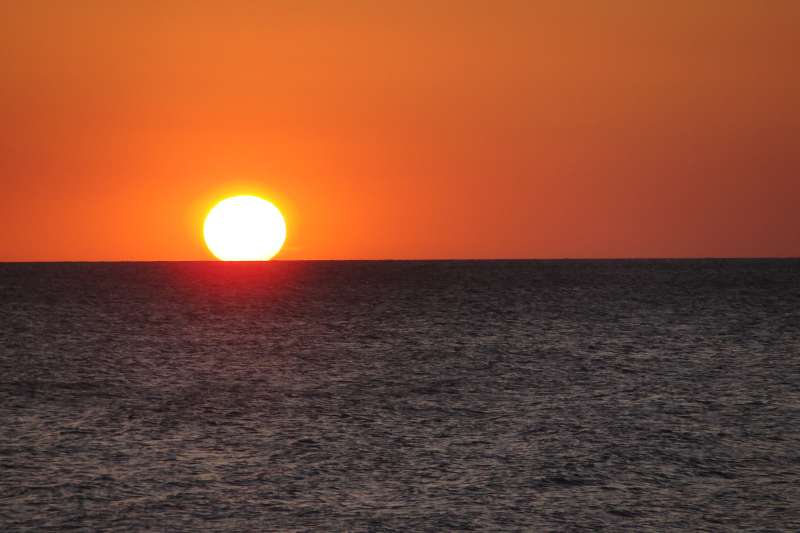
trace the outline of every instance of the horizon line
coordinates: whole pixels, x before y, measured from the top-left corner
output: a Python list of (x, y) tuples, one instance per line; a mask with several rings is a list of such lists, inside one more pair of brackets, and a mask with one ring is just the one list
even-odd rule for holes
[(222, 263), (251, 264), (274, 263), (333, 262), (516, 262), (589, 261), (709, 261), (713, 260), (724, 261), (750, 260), (754, 261), (763, 260), (800, 260), (800, 256), (650, 256), (632, 257), (557, 257), (505, 258), (501, 257), (493, 258), (369, 258), (365, 259), (353, 258), (318, 259), (273, 259), (261, 261), (225, 261), (214, 259), (180, 260), (163, 260), (155, 259), (151, 260), (129, 259), (94, 260), (0, 260), (0, 264), (88, 264), (141, 263)]

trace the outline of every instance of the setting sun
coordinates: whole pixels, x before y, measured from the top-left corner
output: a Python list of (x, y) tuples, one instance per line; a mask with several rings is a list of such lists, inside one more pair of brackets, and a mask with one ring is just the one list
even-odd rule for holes
[(275, 256), (280, 250), (286, 238), (286, 227), (284, 219), (278, 208), (268, 201), (255, 196), (234, 196), (221, 201), (209, 211), (204, 224), (204, 237), (209, 250), (219, 259), (225, 261), (266, 261)]

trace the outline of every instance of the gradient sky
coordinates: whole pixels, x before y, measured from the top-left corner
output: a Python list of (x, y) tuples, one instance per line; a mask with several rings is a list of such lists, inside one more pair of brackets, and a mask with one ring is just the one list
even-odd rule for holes
[(202, 217), (214, 202), (230, 194), (257, 193), (275, 202), (285, 213), (290, 233), (280, 258), (492, 258), (753, 256), (800, 256), (800, 0), (785, 0), (321, 1), (127, 1), (0, 0), (0, 260), (187, 260), (212, 258), (202, 243)]

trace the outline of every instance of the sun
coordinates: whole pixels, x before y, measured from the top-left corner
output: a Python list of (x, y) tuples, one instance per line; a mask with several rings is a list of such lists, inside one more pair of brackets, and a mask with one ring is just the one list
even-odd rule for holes
[(284, 218), (278, 208), (270, 202), (256, 196), (242, 195), (227, 198), (221, 201), (210, 210), (204, 222), (204, 239), (210, 251), (219, 259), (225, 261), (267, 261), (274, 257), (280, 250), (286, 238), (286, 226)]

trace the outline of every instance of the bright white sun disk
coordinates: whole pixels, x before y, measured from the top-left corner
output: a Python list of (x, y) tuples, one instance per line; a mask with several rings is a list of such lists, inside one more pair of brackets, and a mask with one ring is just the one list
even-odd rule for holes
[(278, 208), (268, 201), (255, 196), (236, 196), (225, 199), (212, 208), (205, 219), (204, 228), (204, 236), (207, 246), (216, 257), (224, 261), (266, 261), (275, 256), (280, 250), (286, 238), (286, 227), (284, 219)]

